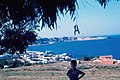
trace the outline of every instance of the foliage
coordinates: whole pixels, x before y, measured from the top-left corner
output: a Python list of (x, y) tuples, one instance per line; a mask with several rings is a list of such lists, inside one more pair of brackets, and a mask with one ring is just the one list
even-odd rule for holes
[[(57, 20), (57, 16), (61, 15), (59, 14), (63, 14), (63, 15), (69, 12), (69, 13), (72, 19), (75, 13), (76, 7), (77, 5), (78, 7), (77, 0), (0, 0), (0, 23), (2, 24), (9, 21), (10, 20), (14, 21), (13, 22), (13, 24), (18, 25), (21, 27), (23, 27), (27, 22), (32, 21), (35, 23), (33, 24), (39, 23), (41, 20), (42, 26), (41, 28), (43, 28), (46, 24), (50, 29), (54, 28), (54, 24), (55, 25)], [(97, 0), (101, 5), (105, 7), (109, 1), (112, 1), (110, 0)], [(117, 1), (119, 0), (115, 0)]]
[[(71, 19), (75, 20), (74, 17), (76, 9), (77, 4), (77, 0), (0, 0), (0, 54), (5, 54), (3, 53), (8, 52), (12, 54), (19, 52), (17, 53), (20, 53), (26, 51), (26, 49), (28, 46), (28, 45), (33, 43), (36, 39), (36, 35), (34, 30), (38, 28), (36, 27), (41, 27), (41, 29), (46, 26), (48, 26), (51, 30), (54, 29), (55, 29), (55, 24), (57, 28), (57, 16), (58, 18), (60, 14), (65, 15), (63, 14), (69, 13), (71, 17)], [(110, 0), (97, 0), (101, 5), (105, 7), (106, 5)]]
[(80, 59), (85, 61), (89, 61), (94, 58), (93, 56), (89, 56), (85, 55), (86, 56), (82, 56)]
[(90, 69), (94, 67), (95, 66), (89, 65), (82, 65), (77, 68), (82, 69)]
[(57, 16), (59, 16), (59, 14), (63, 14), (63, 15), (68, 12), (70, 13), (71, 17), (72, 18), (74, 14), (76, 8), (76, 4), (77, 4), (76, 0), (0, 0), (0, 35), (0, 54), (4, 54), (6, 52), (13, 54), (16, 53), (20, 53), (26, 51), (26, 48), (36, 40), (36, 34), (34, 30), (35, 29), (37, 28), (39, 22), (40, 26), (41, 24), (41, 30), (44, 26), (48, 26), (50, 29), (54, 28), (54, 24), (55, 25), (57, 20)]
[(1, 60), (0, 63), (0, 68), (4, 68), (4, 65), (7, 65), (9, 67), (7, 68), (12, 68), (24, 66), (28, 66), (32, 65), (28, 62), (24, 62), (24, 63), (18, 60), (14, 60), (11, 59), (7, 60)]
[[(2, 21), (2, 23), (6, 22), (10, 20), (13, 20), (13, 24), (17, 25), (20, 24), (22, 26), (27, 22), (31, 20), (35, 20), (35, 17), (37, 22), (38, 21), (42, 21), (42, 27), (46, 25), (46, 23), (48, 27), (51, 28), (52, 25), (54, 27), (55, 22), (56, 24), (57, 16), (59, 16), (59, 13), (63, 13), (62, 14), (69, 12), (71, 16), (71, 18), (74, 14), (76, 8), (77, 0), (18, 0), (20, 1), (16, 0), (0, 0), (0, 13)], [(65, 13), (64, 11), (65, 9)], [(38, 18), (36, 18), (37, 16)]]
[(120, 66), (116, 66), (108, 65), (99, 65), (95, 67), (98, 69), (103, 69), (116, 70), (120, 70)]
[[(106, 5), (112, 0), (96, 0), (100, 3), (98, 4), (101, 4), (102, 7), (103, 5), (105, 9)], [(120, 0), (116, 0), (114, 1), (118, 1)]]
[(0, 54), (2, 54), (6, 52), (10, 53), (11, 54), (17, 53), (21, 53), (25, 51), (27, 50), (25, 49), (29, 46), (27, 45), (31, 45), (34, 41), (35, 43), (36, 37), (36, 35), (34, 31), (29, 29), (28, 30), (24, 28), (17, 28), (17, 26), (15, 30), (13, 27), (16, 27), (12, 25), (10, 26), (6, 25), (4, 26), (3, 26), (1, 31), (2, 35), (0, 37), (0, 46), (1, 44)]
[(8, 65), (8, 62), (5, 60), (1, 60), (0, 63), (0, 68), (3, 69), (4, 67), (4, 65)]

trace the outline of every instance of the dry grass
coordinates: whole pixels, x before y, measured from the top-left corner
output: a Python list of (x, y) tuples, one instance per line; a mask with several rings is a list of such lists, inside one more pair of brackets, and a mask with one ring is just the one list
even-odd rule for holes
[[(56, 62), (58, 63), (48, 64), (40, 65), (36, 65), (24, 67), (15, 68), (3, 69), (0, 70), (0, 80), (68, 80), (68, 77), (66, 75), (68, 69), (67, 68), (69, 67), (69, 63), (67, 62)], [(120, 80), (120, 67), (118, 66), (104, 66), (98, 65), (100, 66), (84, 64), (80, 64), (79, 66), (78, 64), (78, 68), (80, 68), (80, 70), (82, 66), (82, 72), (83, 71), (87, 74), (80, 80)], [(87, 69), (86, 67), (87, 65)]]

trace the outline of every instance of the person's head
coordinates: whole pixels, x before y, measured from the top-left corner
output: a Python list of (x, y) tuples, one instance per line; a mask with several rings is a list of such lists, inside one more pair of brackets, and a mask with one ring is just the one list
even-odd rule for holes
[(76, 60), (72, 60), (71, 63), (71, 67), (72, 69), (76, 68), (77, 64), (77, 61)]

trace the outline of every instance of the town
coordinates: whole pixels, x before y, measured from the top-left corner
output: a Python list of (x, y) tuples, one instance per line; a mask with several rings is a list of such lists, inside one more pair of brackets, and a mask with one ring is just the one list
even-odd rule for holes
[(3, 55), (0, 55), (0, 61), (1, 59), (0, 64), (0, 68), (3, 68), (16, 67), (24, 66), (36, 64), (42, 64), (53, 63), (59, 61), (70, 61), (72, 59), (70, 54), (64, 53), (60, 54), (56, 54), (50, 51), (43, 52), (31, 51), (27, 51), (26, 53), (22, 54), (17, 54), (11, 55), (13, 54), (7, 54), (7, 53)]
[[(46, 64), (60, 62), (68, 62), (72, 60), (73, 59), (75, 59), (71, 57), (73, 56), (67, 53), (55, 54), (54, 52), (48, 51), (44, 52), (30, 51), (25, 52), (27, 53), (21, 54), (17, 54), (11, 55), (13, 54), (7, 54), (7, 53), (3, 55), (0, 55), (0, 68), (14, 68), (16, 67), (27, 66), (41, 64)], [(104, 55), (106, 56), (93, 57), (95, 58), (86, 56), (82, 57), (84, 58), (78, 59), (77, 60), (80, 65), (82, 61), (82, 63), (87, 63), (83, 61), (87, 61), (90, 65), (90, 63), (94, 64), (98, 65), (96, 64), (109, 65), (118, 65), (120, 64), (120, 60), (118, 60), (114, 59), (112, 55)]]

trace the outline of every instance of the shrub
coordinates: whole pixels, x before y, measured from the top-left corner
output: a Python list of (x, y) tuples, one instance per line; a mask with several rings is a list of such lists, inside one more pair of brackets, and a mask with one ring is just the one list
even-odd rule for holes
[(91, 56), (85, 56), (87, 55), (83, 56), (79, 59), (86, 61), (88, 61), (92, 59), (93, 58), (95, 57)]
[(82, 69), (90, 69), (94, 67), (90, 65), (89, 65), (83, 65), (77, 68)]

